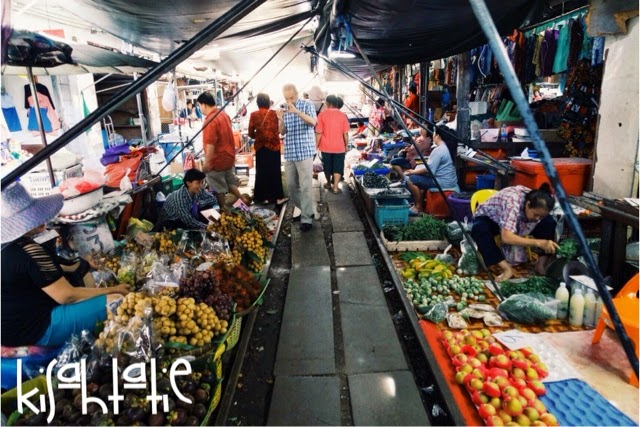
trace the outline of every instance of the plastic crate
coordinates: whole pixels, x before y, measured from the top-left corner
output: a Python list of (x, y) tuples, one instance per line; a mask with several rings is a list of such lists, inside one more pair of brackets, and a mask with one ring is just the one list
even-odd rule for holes
[[(565, 189), (568, 195), (581, 196), (588, 180), (592, 164), (591, 160), (576, 158), (554, 158), (552, 160), (558, 174), (559, 178)], [(541, 162), (526, 160), (512, 160), (511, 164), (516, 172), (512, 179), (511, 185), (522, 185), (532, 189), (537, 189), (544, 183), (548, 183), (549, 180)]]
[[(52, 188), (48, 171), (43, 171), (41, 172), (32, 172), (24, 175), (20, 180), (32, 197), (44, 197), (51, 194)], [(63, 170), (58, 170), (54, 171), (55, 185), (56, 186), (66, 179), (74, 177), (83, 177), (82, 164), (78, 164)]]
[(381, 231), (385, 224), (390, 225), (404, 225), (408, 223), (409, 211), (410, 206), (406, 199), (375, 199), (374, 202), (375, 211), (374, 215), (376, 224)]
[(183, 184), (183, 178), (179, 175), (170, 175), (162, 178), (162, 191), (165, 196), (179, 189)]
[(352, 165), (352, 172), (354, 176), (362, 176), (367, 172), (371, 172), (375, 173), (379, 175), (386, 175), (390, 172), (390, 168), (386, 167), (376, 169), (356, 170), (354, 165), (353, 167)]

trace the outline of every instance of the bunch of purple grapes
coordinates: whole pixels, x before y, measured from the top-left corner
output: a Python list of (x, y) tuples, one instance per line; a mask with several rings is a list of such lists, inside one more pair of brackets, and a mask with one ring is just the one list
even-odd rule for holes
[(214, 309), (218, 318), (221, 320), (229, 320), (231, 315), (233, 304), (233, 299), (229, 295), (221, 293), (219, 290), (217, 292), (213, 292), (207, 295), (204, 300), (205, 304), (206, 304)]
[[(202, 302), (205, 297), (211, 292), (214, 287), (213, 279), (212, 275), (207, 271), (196, 271), (188, 277), (183, 277), (180, 282), (180, 288), (179, 295), (182, 297), (192, 297), (198, 302)], [(215, 288), (218, 288), (216, 283)]]

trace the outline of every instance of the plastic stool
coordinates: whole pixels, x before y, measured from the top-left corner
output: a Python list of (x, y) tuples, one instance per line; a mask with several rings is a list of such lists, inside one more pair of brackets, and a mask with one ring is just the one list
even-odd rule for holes
[[(425, 192), (425, 212), (437, 218), (446, 218), (451, 216), (451, 213), (447, 205), (445, 200), (442, 196), (437, 189), (430, 189)], [(455, 188), (453, 189), (443, 189), (445, 197), (448, 197), (452, 194), (459, 192), (459, 189)]]
[(242, 171), (246, 176), (250, 176), (250, 167), (247, 165), (236, 165), (235, 167), (237, 175), (238, 174)]

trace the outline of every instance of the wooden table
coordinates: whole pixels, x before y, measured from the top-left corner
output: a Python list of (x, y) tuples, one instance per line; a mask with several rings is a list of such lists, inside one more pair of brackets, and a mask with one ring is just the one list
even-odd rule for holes
[(584, 193), (582, 197), (569, 196), (569, 202), (602, 215), (602, 224), (601, 241), (599, 257), (599, 267), (603, 275), (612, 275), (612, 287), (617, 290), (627, 281), (623, 275), (623, 268), (626, 258), (627, 231), (629, 226), (637, 231), (639, 227), (639, 210), (623, 201), (607, 199), (593, 193)]

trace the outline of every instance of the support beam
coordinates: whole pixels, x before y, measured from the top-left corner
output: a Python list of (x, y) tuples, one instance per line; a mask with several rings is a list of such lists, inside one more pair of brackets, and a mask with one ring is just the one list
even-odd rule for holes
[(456, 96), (457, 100), (457, 133), (461, 140), (466, 144), (470, 141), (470, 114), (469, 103), (470, 81), (469, 64), (471, 63), (470, 52), (468, 51), (458, 55), (457, 88), (457, 92)]
[(428, 84), (429, 62), (421, 62), (420, 65), (420, 80), (419, 84), (420, 104), (419, 112), (420, 116), (424, 117), (428, 117)]
[(37, 165), (48, 158), (81, 134), (88, 128), (101, 120), (114, 111), (129, 98), (135, 95), (166, 73), (174, 68), (197, 51), (228, 29), (262, 4), (266, 0), (242, 0), (228, 11), (175, 51), (155, 67), (147, 72), (138, 80), (116, 95), (106, 104), (100, 107), (73, 127), (26, 162), (22, 164), (8, 174), (1, 180), (0, 184), (3, 189)]

